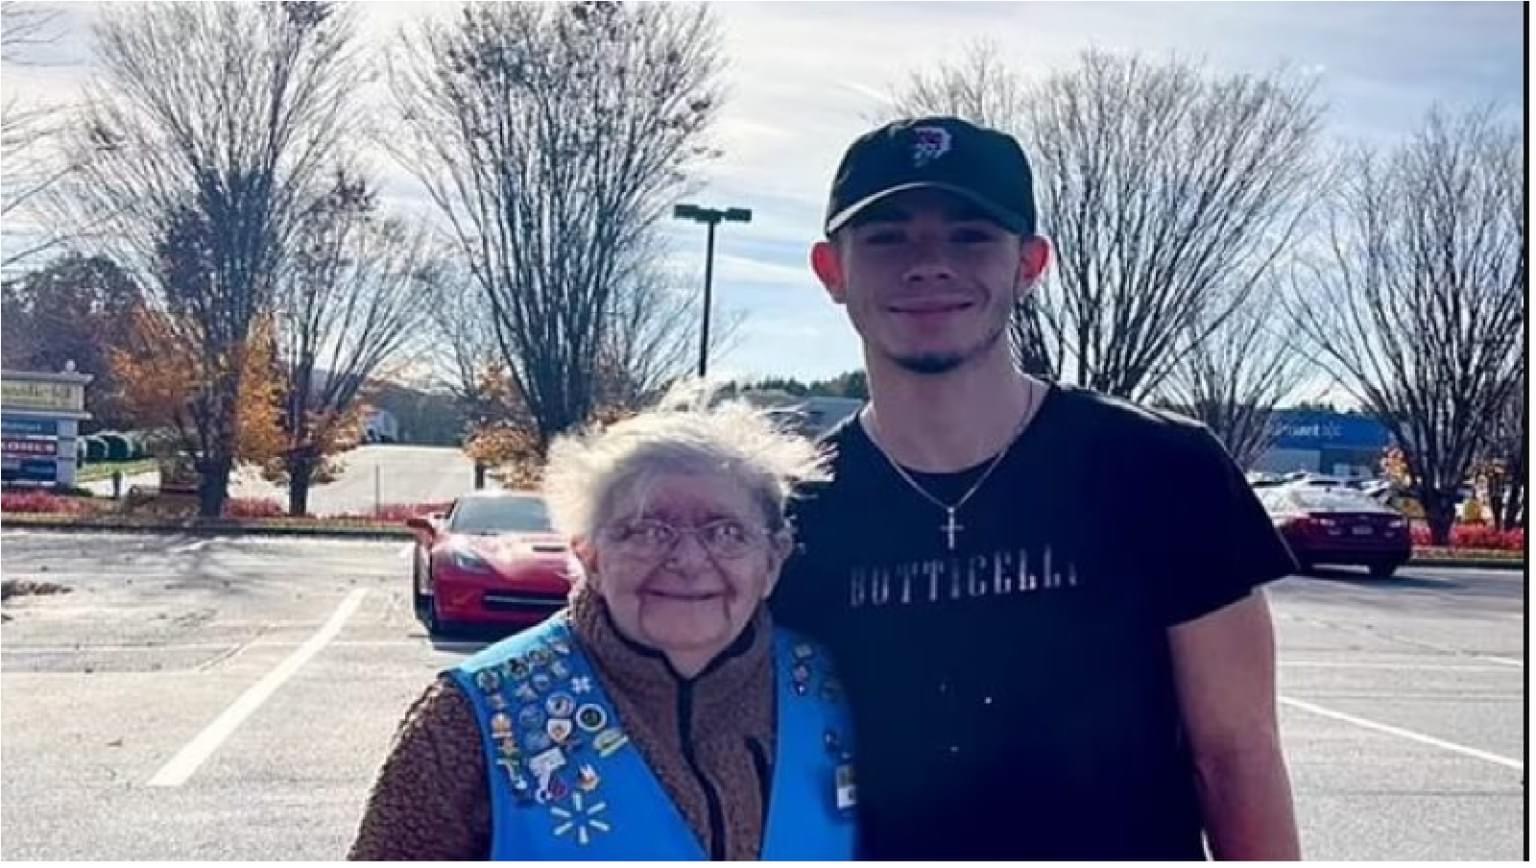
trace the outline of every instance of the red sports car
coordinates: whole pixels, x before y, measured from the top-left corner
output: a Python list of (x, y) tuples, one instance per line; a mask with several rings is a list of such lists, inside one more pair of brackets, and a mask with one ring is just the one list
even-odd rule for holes
[(581, 568), (563, 539), (552, 532), (544, 502), (534, 494), (496, 491), (469, 494), (456, 500), (448, 513), (410, 519), (405, 523), (418, 533), (413, 560), (413, 600), (416, 615), (431, 634), (443, 634), (471, 624), (520, 628), (535, 625), (565, 605), (572, 582)]
[(1407, 522), (1401, 514), (1359, 493), (1343, 489), (1324, 489), (1299, 485), (1259, 490), (1258, 494), (1276, 526), (1288, 544), (1304, 572), (1319, 563), (1367, 566), (1374, 577), (1388, 578), (1411, 557), (1411, 538)]

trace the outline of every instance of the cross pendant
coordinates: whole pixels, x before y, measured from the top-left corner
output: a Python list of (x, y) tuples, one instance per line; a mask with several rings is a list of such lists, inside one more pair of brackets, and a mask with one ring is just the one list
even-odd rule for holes
[(957, 524), (955, 516), (955, 509), (952, 507), (946, 507), (947, 515), (947, 520), (945, 524), (940, 526), (940, 530), (947, 535), (948, 548), (951, 552), (955, 550), (957, 532), (963, 529), (963, 525)]

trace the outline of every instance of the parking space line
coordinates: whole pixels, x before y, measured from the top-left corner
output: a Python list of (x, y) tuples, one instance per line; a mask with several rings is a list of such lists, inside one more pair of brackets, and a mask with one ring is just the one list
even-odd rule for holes
[(1315, 714), (1443, 749), (1521, 771), (1525, 770), (1523, 763), (1517, 760), (1398, 727), (1381, 723), (1284, 696), (1279, 696), (1278, 700), (1282, 704)]
[(1361, 669), (1474, 672), (1509, 672), (1507, 666), (1498, 666), (1467, 664), (1430, 664), (1411, 662), (1353, 661), (1288, 661), (1283, 659), (1278, 661), (1279, 668)]
[(358, 588), (349, 594), (319, 631), (243, 694), (169, 761), (149, 780), (148, 785), (154, 787), (174, 787), (183, 784), (227, 738), (289, 678), (337, 636), (346, 622), (357, 610), (367, 590)]
[(1484, 655), (1478, 655), (1476, 659), (1497, 663), (1509, 667), (1520, 668), (1524, 668), (1523, 661), (1508, 658)]
[(211, 542), (216, 541), (214, 538), (206, 538), (170, 548), (168, 552), (174, 554), (189, 553), (199, 551), (205, 547)]

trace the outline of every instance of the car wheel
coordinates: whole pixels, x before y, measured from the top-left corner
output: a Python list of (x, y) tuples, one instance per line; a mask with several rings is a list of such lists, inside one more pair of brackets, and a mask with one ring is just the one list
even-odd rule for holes
[(1379, 563), (1370, 565), (1369, 570), (1372, 577), (1380, 579), (1384, 579), (1392, 577), (1399, 565), (1395, 563)]
[(413, 556), (412, 583), (412, 594), (413, 610), (417, 619), (425, 625), (432, 605), (432, 597), (424, 592), (423, 586), (421, 566), (419, 557)]
[(434, 596), (430, 597), (426, 606), (426, 613), (422, 623), (432, 638), (450, 638), (458, 634), (458, 624), (440, 616), (436, 602), (438, 597)]

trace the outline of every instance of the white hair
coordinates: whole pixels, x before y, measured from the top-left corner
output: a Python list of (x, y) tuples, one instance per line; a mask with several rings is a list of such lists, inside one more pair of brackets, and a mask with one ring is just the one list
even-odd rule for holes
[(550, 446), (543, 481), (543, 492), (555, 530), (563, 535), (590, 539), (606, 520), (617, 499), (648, 479), (662, 473), (716, 473), (740, 483), (762, 508), (770, 531), (784, 529), (784, 507), (797, 482), (826, 479), (826, 457), (808, 438), (779, 426), (769, 414), (739, 399), (716, 401), (719, 385), (692, 379), (673, 386), (655, 407), (610, 426), (558, 437)]

